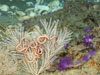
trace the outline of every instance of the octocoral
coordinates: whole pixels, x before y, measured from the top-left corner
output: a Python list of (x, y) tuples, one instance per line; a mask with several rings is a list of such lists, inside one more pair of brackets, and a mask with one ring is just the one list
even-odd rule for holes
[[(47, 42), (43, 44), (43, 46), (40, 44), (38, 40), (37, 39), (38, 43), (38, 46), (36, 46), (35, 50), (36, 50), (35, 54), (33, 53), (33, 55), (31, 55), (32, 53), (30, 51), (32, 51), (34, 47), (34, 43), (33, 45), (30, 41), (25, 40), (27, 39), (24, 40), (22, 46), (21, 44), (20, 48), (23, 48), (24, 45), (25, 51), (29, 50), (27, 53), (27, 57), (29, 60), (31, 56), (31, 58), (35, 56), (32, 56), (35, 55), (39, 55), (39, 59), (38, 59), (34, 62), (30, 63), (25, 61), (26, 60), (22, 58), (24, 57), (18, 57), (23, 60), (22, 64), (23, 64), (24, 71), (26, 71), (26, 72), (34, 75), (38, 75), (44, 71), (50, 68), (50, 64), (52, 64), (55, 59), (55, 56), (59, 53), (60, 53), (61, 50), (66, 42), (68, 43), (71, 39), (71, 35), (72, 33), (67, 31), (67, 30), (65, 27), (64, 30), (62, 30), (58, 31), (57, 28), (57, 27), (59, 20), (55, 21), (51, 21), (53, 20), (51, 18), (49, 22), (48, 22), (44, 19), (45, 20), (41, 20), (41, 23), (43, 27), (42, 29), (44, 30), (42, 32), (41, 29), (38, 29), (34, 28), (33, 30), (25, 31), (23, 26), (19, 25), (21, 26), (9, 27), (8, 27), (6, 32), (4, 32), (2, 33), (6, 36), (5, 38), (2, 34), (1, 36), (1, 40), (0, 44), (8, 49), (12, 52), (14, 53), (12, 54), (17, 56), (15, 57), (17, 57), (24, 54), (24, 52), (18, 53), (20, 52), (16, 52), (16, 46), (19, 46), (17, 45), (21, 42), (20, 41), (23, 37), (27, 37), (31, 40), (35, 40), (36, 39), (40, 36), (42, 36), (46, 35), (47, 36), (46, 40), (48, 37), (48, 41), (45, 41)], [(37, 51), (38, 51), (38, 47), (39, 47), (43, 47), (39, 49), (43, 49), (45, 53), (41, 56)], [(26, 47), (27, 44), (30, 45), (28, 44), (32, 45), (30, 49), (27, 49), (27, 45)], [(57, 38), (57, 40), (55, 39), (49, 40), (54, 36), (58, 37)], [(44, 38), (40, 39), (40, 42), (44, 40), (42, 39)]]
[(18, 69), (18, 62), (15, 56), (11, 55), (11, 53), (9, 52), (10, 51), (5, 48), (0, 47), (0, 65), (1, 63), (0, 68), (0, 75), (13, 75), (17, 73)]
[[(67, 69), (68, 68), (75, 67), (73, 68), (78, 67), (82, 65), (88, 61), (91, 57), (95, 56), (97, 51), (95, 46), (94, 42), (91, 41), (94, 39), (95, 35), (90, 35), (86, 34), (86, 35), (83, 40), (84, 45), (87, 47), (87, 46), (90, 47), (91, 47), (92, 44), (92, 48), (91, 51), (87, 52), (89, 53), (85, 55), (80, 58), (76, 61), (74, 61), (74, 58), (73, 60), (71, 56), (67, 57), (63, 58), (65, 59), (60, 59), (60, 62), (58, 64), (58, 70), (62, 71), (63, 70)], [(93, 30), (90, 28), (88, 28), (84, 31), (87, 33), (91, 31)], [(66, 50), (68, 48), (68, 44), (66, 44), (64, 46)]]

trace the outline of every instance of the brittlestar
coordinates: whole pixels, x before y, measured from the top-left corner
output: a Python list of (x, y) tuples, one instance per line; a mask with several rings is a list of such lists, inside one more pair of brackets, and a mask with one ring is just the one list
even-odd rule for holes
[[(26, 62), (31, 62), (31, 63), (37, 60), (38, 59), (43, 55), (43, 54), (46, 51), (42, 49), (42, 47), (41, 47), (42, 45), (45, 44), (47, 40), (49, 41), (53, 39), (56, 38), (56, 41), (57, 41), (57, 37), (56, 36), (54, 36), (52, 38), (49, 38), (45, 35), (44, 36), (40, 36), (36, 40), (31, 40), (28, 38), (27, 37), (24, 37), (20, 40), (19, 44), (16, 46), (16, 50), (17, 52), (23, 52), (24, 51), (24, 57), (25, 57)], [(34, 57), (30, 60), (30, 59), (28, 59), (27, 54), (30, 54), (31, 55), (31, 54), (34, 54)], [(27, 40), (29, 42), (29, 44), (26, 44), (26, 43), (25, 44), (22, 44), (24, 42), (24, 40)], [(31, 52), (29, 52), (31, 50)], [(23, 45), (21, 46), (21, 45)], [(21, 47), (23, 47), (21, 48)], [(55, 45), (55, 44), (54, 45)]]

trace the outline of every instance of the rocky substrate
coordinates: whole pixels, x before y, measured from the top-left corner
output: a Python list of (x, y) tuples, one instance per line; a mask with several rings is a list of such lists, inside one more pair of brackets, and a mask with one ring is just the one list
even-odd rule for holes
[(22, 25), (24, 25), (29, 28), (30, 28), (34, 25), (32, 24), (37, 25), (42, 25), (38, 23), (40, 23), (40, 19), (47, 19), (47, 20), (51, 18), (54, 20), (55, 20), (59, 19), (60, 23), (59, 21), (59, 26), (61, 27), (65, 26), (73, 32), (74, 32), (73, 35), (75, 37), (76, 37), (80, 36), (84, 34), (84, 29), (88, 28), (89, 27), (94, 27), (100, 25), (100, 5), (96, 3), (92, 3), (78, 2), (66, 2), (63, 9), (57, 11), (52, 13), (50, 13), (46, 15), (35, 17), (28, 20)]

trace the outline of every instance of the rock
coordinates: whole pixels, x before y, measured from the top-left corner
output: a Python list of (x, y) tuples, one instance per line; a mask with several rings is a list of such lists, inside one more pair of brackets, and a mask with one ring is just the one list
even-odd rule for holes
[(28, 15), (31, 17), (35, 17), (36, 15), (36, 13), (31, 11)]
[(24, 16), (22, 17), (18, 17), (16, 18), (20, 21), (27, 20), (31, 18), (30, 16)]
[(59, 6), (60, 5), (60, 1), (59, 0), (55, 0), (51, 2), (47, 5), (51, 8), (54, 8)]
[(18, 10), (19, 8), (17, 6), (13, 5), (14, 6), (9, 7), (14, 10)]
[(24, 16), (27, 14), (22, 11), (16, 11), (16, 13), (15, 11), (16, 15), (21, 16), (19, 17)]
[(34, 8), (29, 8), (25, 10), (27, 16), (33, 17), (37, 16), (36, 11), (35, 13)]
[(0, 16), (0, 25), (6, 25), (4, 26), (10, 25), (14, 25), (18, 23), (20, 23), (20, 21), (18, 21), (15, 17), (5, 16)]
[(9, 10), (9, 6), (7, 5), (1, 5), (0, 8), (1, 11), (5, 11), (5, 12)]
[(36, 11), (38, 15), (42, 15), (41, 14), (43, 11), (48, 12), (49, 12), (49, 7), (44, 5), (38, 5), (36, 4), (34, 9), (35, 11), (35, 13)]
[(59, 28), (62, 27), (66, 26), (68, 29), (75, 33), (73, 33), (73, 37), (77, 37), (76, 36), (77, 33), (77, 36), (81, 36), (84, 35), (84, 30), (89, 27), (94, 27), (100, 25), (100, 12), (99, 8), (100, 10), (100, 5), (95, 6), (93, 6), (97, 4), (82, 2), (66, 2), (64, 8), (54, 12), (46, 14), (47, 15), (39, 16), (32, 18), (29, 20), (28, 21), (26, 24), (26, 28), (31, 28), (32, 25), (33, 27), (33, 23), (36, 25), (41, 25), (40, 23), (40, 19), (45, 19), (49, 20), (51, 17), (54, 21), (55, 20), (59, 19), (60, 20), (59, 24)]

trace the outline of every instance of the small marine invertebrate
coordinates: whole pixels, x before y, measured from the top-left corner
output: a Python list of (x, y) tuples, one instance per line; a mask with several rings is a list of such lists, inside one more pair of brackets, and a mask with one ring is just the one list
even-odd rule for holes
[[(47, 42), (47, 39), (49, 41), (55, 38), (57, 39), (57, 37), (55, 36), (51, 38), (48, 38), (45, 34), (44, 36), (40, 36), (35, 40), (30, 40), (29, 38), (23, 37), (20, 41), (18, 45), (16, 47), (16, 51), (19, 52), (23, 52), (24, 50), (24, 56), (27, 62), (33, 62), (40, 58), (41, 55), (44, 55), (42, 54), (46, 51), (42, 49), (41, 46)], [(29, 59), (27, 56), (27, 53), (32, 54), (34, 53), (34, 57), (30, 60)], [(26, 43), (22, 45), (22, 49), (21, 47), (20, 49), (22, 42), (26, 39), (29, 43), (26, 44)], [(31, 47), (32, 51), (30, 53), (29, 51)], [(42, 42), (41, 40), (42, 38)], [(56, 44), (56, 43), (55, 42), (55, 44)], [(33, 45), (34, 44), (36, 45)]]

